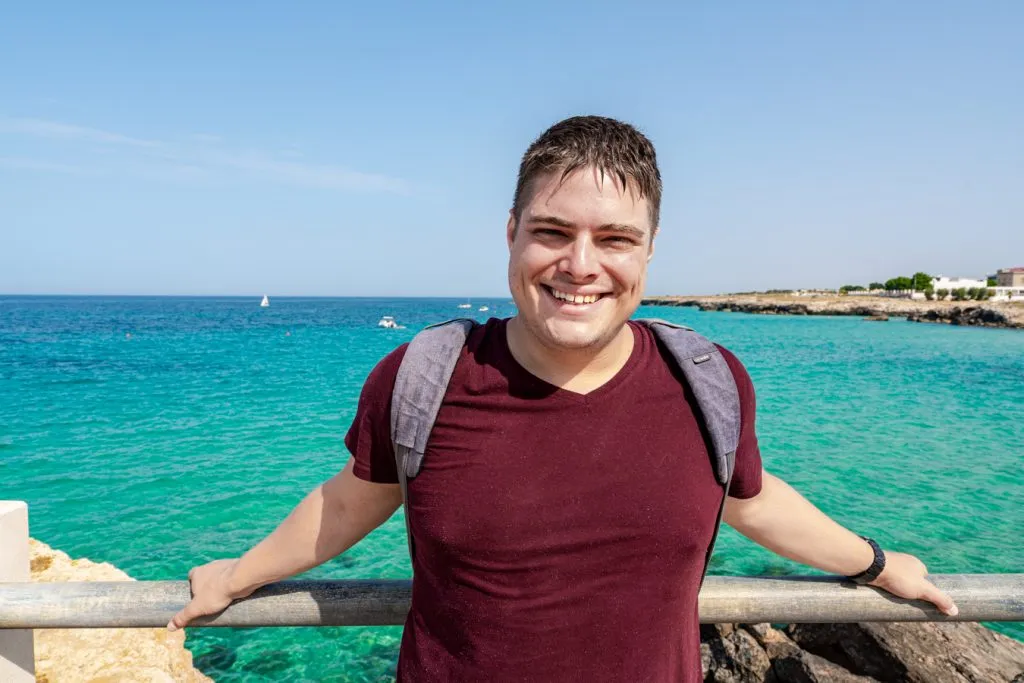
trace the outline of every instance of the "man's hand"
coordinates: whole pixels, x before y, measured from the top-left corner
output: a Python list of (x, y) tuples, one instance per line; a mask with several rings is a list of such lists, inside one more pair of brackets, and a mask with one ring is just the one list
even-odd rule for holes
[(249, 594), (232, 593), (229, 587), (232, 573), (239, 559), (221, 559), (194, 568), (188, 573), (192, 594), (192, 600), (170, 620), (167, 626), (168, 631), (175, 631), (186, 626), (196, 618), (222, 611), (235, 600), (245, 597)]
[(911, 555), (897, 552), (885, 551), (885, 567), (881, 574), (869, 584), (880, 588), (900, 598), (928, 601), (935, 604), (940, 611), (949, 616), (957, 616), (958, 608), (950, 597), (927, 579), (927, 569), (922, 561)]

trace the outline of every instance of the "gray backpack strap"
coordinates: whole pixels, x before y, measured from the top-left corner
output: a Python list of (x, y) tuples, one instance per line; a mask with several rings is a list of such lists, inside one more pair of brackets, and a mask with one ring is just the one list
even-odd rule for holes
[(668, 350), (683, 374), (697, 401), (705, 427), (712, 443), (712, 463), (717, 479), (725, 490), (712, 537), (706, 554), (703, 578), (707, 571), (712, 551), (720, 527), (734, 467), (741, 426), (740, 401), (735, 379), (722, 354), (713, 343), (689, 328), (657, 319), (639, 319), (641, 323), (648, 325)]
[(689, 328), (664, 321), (643, 318), (639, 321), (649, 326), (671, 354), (685, 377), (698, 403), (704, 422), (712, 443), (714, 470), (719, 483), (726, 486), (731, 479), (740, 432), (740, 405), (738, 392), (733, 375), (721, 353), (713, 343)]
[(411, 531), (409, 524), (408, 491), (408, 479), (413, 478), (419, 473), (428, 440), (456, 364), (470, 332), (477, 323), (470, 319), (456, 319), (427, 327), (416, 335), (409, 344), (397, 374), (392, 394), (391, 423), (391, 435), (405, 511), (407, 538), (411, 557), (413, 550)]

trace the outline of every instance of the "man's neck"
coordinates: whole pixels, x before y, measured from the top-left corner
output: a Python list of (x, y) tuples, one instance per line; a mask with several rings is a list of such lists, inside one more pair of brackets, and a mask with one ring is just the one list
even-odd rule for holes
[(517, 316), (507, 322), (507, 340), (509, 349), (516, 361), (532, 374), (549, 383), (574, 393), (587, 394), (611, 380), (627, 362), (633, 350), (634, 338), (632, 330), (626, 325), (606, 344), (600, 347), (580, 349), (556, 349), (543, 345), (529, 331)]

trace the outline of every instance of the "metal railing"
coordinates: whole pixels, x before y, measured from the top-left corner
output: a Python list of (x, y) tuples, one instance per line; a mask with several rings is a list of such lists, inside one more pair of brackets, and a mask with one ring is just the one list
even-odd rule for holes
[[(930, 577), (955, 600), (960, 610), (957, 617), (944, 616), (928, 603), (898, 599), (879, 590), (831, 577), (708, 577), (699, 595), (699, 612), (702, 623), (814, 623), (918, 621), (1024, 621), (1024, 574), (945, 574)], [(187, 581), (125, 581), (121, 582), (0, 583), (0, 629), (147, 627), (162, 627), (189, 601), (190, 593)], [(287, 581), (266, 586), (214, 616), (197, 620), (195, 626), (222, 627), (290, 626), (358, 626), (403, 624), (410, 605), (411, 587), (410, 581)]]

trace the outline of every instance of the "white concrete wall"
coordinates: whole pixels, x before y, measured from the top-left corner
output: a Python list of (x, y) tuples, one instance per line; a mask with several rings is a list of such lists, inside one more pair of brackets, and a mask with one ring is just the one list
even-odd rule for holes
[[(28, 513), (26, 503), (18, 501), (0, 501), (0, 582), (21, 582), (30, 580)], [(29, 630), (0, 630), (0, 683), (35, 683), (33, 639), (33, 632)]]
[(995, 301), (1019, 301), (1024, 300), (1024, 287), (992, 287), (994, 288), (988, 288), (994, 290), (995, 294), (990, 300)]

